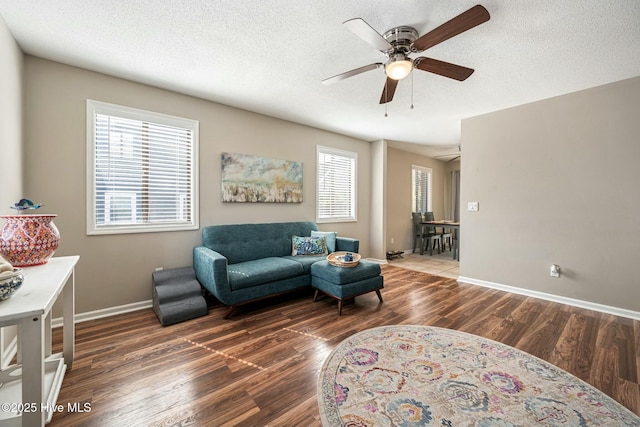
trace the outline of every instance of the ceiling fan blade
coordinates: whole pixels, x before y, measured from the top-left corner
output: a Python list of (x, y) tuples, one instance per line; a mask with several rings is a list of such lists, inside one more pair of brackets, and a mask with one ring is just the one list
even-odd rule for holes
[(378, 50), (385, 52), (393, 49), (392, 45), (367, 23), (362, 18), (354, 18), (343, 23), (353, 33)]
[(466, 80), (474, 71), (473, 69), (465, 67), (426, 57), (419, 57), (414, 60), (414, 68), (433, 73), (446, 77), (461, 81)]
[(392, 101), (398, 82), (399, 81), (387, 77), (381, 98), (380, 99), (380, 104), (383, 104)]
[(381, 63), (374, 63), (368, 65), (351, 70), (323, 80), (322, 82), (324, 85), (328, 85), (365, 72), (376, 69), (384, 65)]
[(473, 7), (429, 32), (414, 41), (413, 46), (417, 51), (423, 51), (451, 38), (459, 34), (485, 22), (489, 20), (490, 16), (487, 10), (482, 5), (477, 5)]

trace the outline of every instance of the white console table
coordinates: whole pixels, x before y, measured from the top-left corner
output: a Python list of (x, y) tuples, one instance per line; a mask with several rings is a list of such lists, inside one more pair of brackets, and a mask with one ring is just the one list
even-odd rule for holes
[[(0, 426), (43, 426), (52, 419), (53, 411), (48, 409), (55, 405), (66, 369), (72, 366), (75, 348), (75, 268), (80, 256), (53, 257), (44, 265), (24, 268), (24, 283), (9, 300), (0, 301), (0, 327), (18, 324), (18, 363), (0, 372), (0, 381), (4, 384), (0, 390)], [(59, 354), (52, 354), (51, 338), (51, 309), (61, 293), (63, 297), (63, 352)], [(24, 408), (23, 413), (8, 410)]]

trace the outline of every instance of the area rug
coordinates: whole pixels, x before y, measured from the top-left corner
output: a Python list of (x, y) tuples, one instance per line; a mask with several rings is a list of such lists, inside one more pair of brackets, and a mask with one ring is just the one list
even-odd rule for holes
[(623, 406), (595, 388), (566, 372), (538, 358), (506, 345), (474, 335), (442, 328), (411, 325), (400, 325), (374, 328), (355, 334), (338, 345), (325, 361), (318, 380), (318, 401), (323, 425), (359, 427), (374, 426), (479, 426), (640, 426), (640, 418)]

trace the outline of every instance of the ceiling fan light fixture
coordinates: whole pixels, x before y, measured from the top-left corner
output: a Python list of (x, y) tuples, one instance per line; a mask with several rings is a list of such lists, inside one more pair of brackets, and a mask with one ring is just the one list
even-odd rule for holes
[(385, 72), (388, 77), (395, 80), (400, 80), (404, 78), (409, 75), (413, 68), (413, 62), (405, 57), (403, 54), (398, 56), (390, 59), (385, 66)]

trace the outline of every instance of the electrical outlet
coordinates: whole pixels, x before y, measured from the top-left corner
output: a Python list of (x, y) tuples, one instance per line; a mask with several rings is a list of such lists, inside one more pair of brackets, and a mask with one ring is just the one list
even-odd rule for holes
[(550, 268), (550, 276), (555, 278), (559, 278), (560, 276), (560, 270), (561, 272), (560, 266), (556, 265), (557, 264), (552, 264)]
[(468, 202), (468, 211), (471, 212), (477, 212), (479, 209), (479, 202)]

